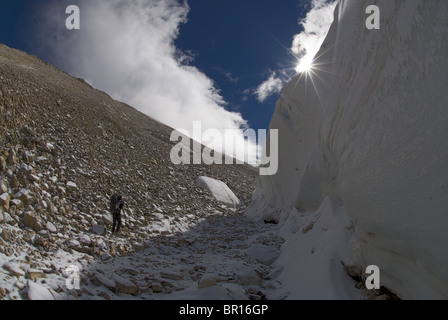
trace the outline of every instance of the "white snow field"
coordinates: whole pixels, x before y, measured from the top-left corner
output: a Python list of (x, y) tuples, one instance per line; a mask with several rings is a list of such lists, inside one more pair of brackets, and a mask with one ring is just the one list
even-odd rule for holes
[[(332, 26), (316, 58), (312, 72), (298, 75), (285, 87), (272, 118), (271, 129), (279, 129), (279, 172), (274, 176), (260, 177), (255, 195), (246, 215), (259, 219), (278, 220), (285, 240), (280, 257), (272, 264), (279, 269), (278, 279), (282, 280), (284, 290), (289, 292), (288, 298), (335, 299), (358, 299), (361, 293), (353, 290), (353, 282), (345, 273), (343, 264), (363, 270), (370, 265), (377, 265), (381, 272), (380, 282), (403, 299), (448, 299), (448, 71), (448, 2), (419, 0), (394, 1), (388, 0), (341, 0), (337, 6)], [(366, 8), (373, 3), (380, 9), (380, 30), (366, 29)]]

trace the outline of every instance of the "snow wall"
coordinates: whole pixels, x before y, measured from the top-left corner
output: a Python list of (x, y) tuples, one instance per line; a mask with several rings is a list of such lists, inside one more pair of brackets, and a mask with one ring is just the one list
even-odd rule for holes
[[(281, 233), (287, 240), (276, 263), (279, 268), (279, 279), (284, 281), (291, 298), (357, 298), (356, 293), (352, 292), (341, 262), (364, 270), (369, 265), (377, 265), (381, 272), (381, 285), (389, 288), (403, 299), (448, 299), (448, 22), (448, 1), (406, 0), (341, 0), (335, 10), (334, 21), (317, 57), (312, 75), (299, 74), (284, 88), (271, 122), (271, 129), (279, 129), (279, 171), (275, 176), (261, 176), (247, 215), (255, 218), (279, 221)], [(366, 7), (376, 4), (380, 10), (380, 30), (367, 30), (366, 25)]]

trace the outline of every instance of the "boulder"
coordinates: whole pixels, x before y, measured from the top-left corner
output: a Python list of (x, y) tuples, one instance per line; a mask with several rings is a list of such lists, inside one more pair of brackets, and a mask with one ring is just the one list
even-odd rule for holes
[(24, 205), (28, 205), (33, 204), (34, 200), (33, 194), (29, 189), (23, 188), (21, 190), (15, 194), (14, 193), (14, 198), (17, 199), (21, 200), (24, 204)]
[(14, 224), (15, 222), (15, 221), (7, 211), (3, 212), (3, 209), (0, 208), (0, 221), (1, 223)]
[(30, 280), (27, 281), (26, 289), (26, 293), (29, 300), (55, 300), (56, 293), (52, 290), (42, 286)]
[(8, 183), (6, 179), (1, 179), (0, 182), (0, 193), (7, 193), (8, 191)]
[(37, 216), (36, 216), (34, 212), (30, 211), (28, 211), (23, 214), (22, 220), (25, 226), (31, 228), (35, 231), (37, 232), (43, 229), (42, 223), (41, 219)]
[(85, 234), (81, 236), (80, 235), (79, 240), (80, 244), (84, 246), (89, 246), (91, 243), (92, 242), (90, 237), (87, 235)]
[(118, 293), (129, 294), (134, 296), (138, 296), (140, 294), (140, 290), (138, 286), (129, 280), (121, 277), (117, 275), (114, 275), (113, 279), (115, 282), (115, 292)]
[(103, 286), (107, 288), (112, 291), (115, 291), (116, 289), (116, 284), (114, 280), (110, 279), (105, 276), (102, 275), (98, 273), (94, 275), (91, 280), (93, 284), (99, 286)]
[(14, 208), (17, 210), (23, 209), (23, 202), (19, 199), (12, 199), (10, 202), (10, 206), (16, 207)]
[(103, 239), (99, 239), (96, 244), (99, 250), (101, 251), (105, 251), (109, 248), (108, 247), (106, 243)]
[(53, 233), (57, 233), (57, 229), (55, 225), (52, 223), (48, 221), (46, 224), (46, 228), (49, 232)]
[(197, 185), (203, 188), (212, 195), (213, 195), (216, 200), (230, 207), (237, 209), (243, 205), (242, 201), (238, 199), (231, 189), (223, 182), (209, 177), (202, 176), (197, 179)]
[(1, 208), (5, 211), (9, 211), (11, 198), (9, 194), (7, 193), (2, 193), (4, 194), (0, 195), (0, 208)]
[(71, 181), (68, 181), (66, 185), (66, 188), (67, 192), (74, 192), (78, 190), (78, 186), (76, 185), (77, 184)]

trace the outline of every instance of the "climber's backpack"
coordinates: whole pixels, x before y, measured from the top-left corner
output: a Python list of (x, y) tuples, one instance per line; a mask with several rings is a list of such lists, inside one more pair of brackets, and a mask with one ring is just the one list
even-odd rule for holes
[(122, 201), (122, 196), (118, 195), (113, 195), (110, 200), (110, 209), (111, 213), (116, 213), (120, 212), (121, 208), (120, 206)]

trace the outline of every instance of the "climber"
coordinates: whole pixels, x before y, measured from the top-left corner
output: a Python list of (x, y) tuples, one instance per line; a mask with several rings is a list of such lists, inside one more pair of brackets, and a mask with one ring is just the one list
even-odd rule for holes
[(121, 195), (113, 195), (110, 200), (110, 210), (113, 217), (113, 222), (112, 233), (117, 232), (117, 234), (120, 230), (121, 224), (121, 210), (122, 210), (124, 206), (124, 202)]

